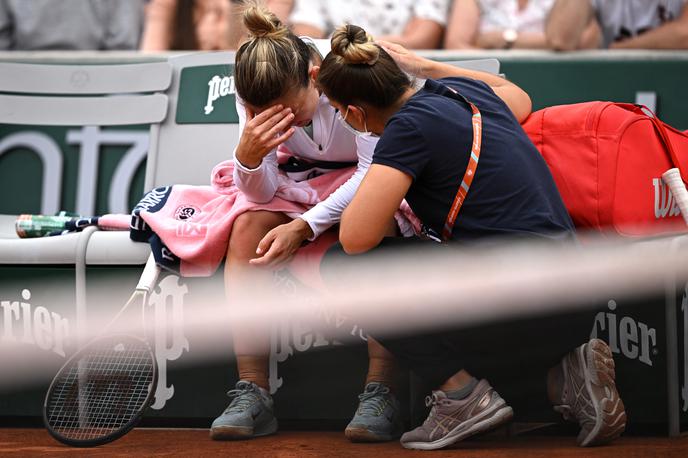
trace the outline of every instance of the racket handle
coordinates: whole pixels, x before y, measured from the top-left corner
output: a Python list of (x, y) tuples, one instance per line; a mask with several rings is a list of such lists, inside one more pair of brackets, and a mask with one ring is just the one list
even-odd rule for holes
[(136, 287), (136, 291), (143, 291), (150, 292), (154, 287), (158, 277), (160, 273), (160, 267), (156, 264), (155, 259), (153, 254), (151, 253), (144, 268), (143, 272)]
[(671, 168), (662, 175), (662, 180), (667, 184), (682, 215), (688, 225), (688, 191), (682, 179), (680, 172), (678, 168)]

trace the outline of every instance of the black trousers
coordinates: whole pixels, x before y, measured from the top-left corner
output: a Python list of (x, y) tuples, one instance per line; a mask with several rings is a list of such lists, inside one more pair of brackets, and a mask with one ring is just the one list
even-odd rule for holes
[[(418, 376), (429, 389), (436, 388), (458, 371), (465, 369), (475, 376), (487, 378), (502, 395), (518, 387), (536, 392), (540, 401), (546, 402), (546, 374), (548, 369), (554, 365), (569, 351), (587, 341), (592, 327), (592, 312), (572, 312), (505, 320), (497, 320), (485, 325), (439, 329), (432, 332), (396, 334), (384, 333), (372, 335), (402, 363)], [(417, 239), (386, 238), (377, 248), (365, 254), (352, 256), (347, 255), (339, 244), (332, 247), (324, 257), (321, 269), (325, 283), (334, 287), (341, 287), (342, 281), (355, 286), (357, 267), (365, 264), (371, 256), (390, 251), (397, 253), (402, 249), (410, 259), (429, 250), (444, 250), (449, 249), (434, 242)], [(367, 282), (376, 281), (366, 277)], [(461, 251), (457, 250), (457, 256), (461, 256)], [(346, 273), (342, 276), (342, 265)]]

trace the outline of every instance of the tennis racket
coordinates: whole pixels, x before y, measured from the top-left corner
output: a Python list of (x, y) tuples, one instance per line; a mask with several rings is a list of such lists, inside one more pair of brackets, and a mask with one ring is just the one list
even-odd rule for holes
[(662, 175), (662, 179), (668, 186), (687, 225), (688, 223), (688, 192), (682, 178), (678, 168), (671, 168)]
[(154, 355), (145, 338), (145, 330), (143, 337), (121, 334), (105, 335), (123, 313), (133, 305), (141, 306), (142, 314), (149, 294), (156, 283), (160, 271), (151, 254), (134, 292), (125, 305), (105, 329), (103, 333), (78, 351), (65, 363), (54, 378), (48, 390), (43, 407), (44, 424), (51, 435), (59, 441), (72, 446), (87, 447), (105, 444), (123, 436), (137, 424), (145, 410), (153, 400), (158, 374)]

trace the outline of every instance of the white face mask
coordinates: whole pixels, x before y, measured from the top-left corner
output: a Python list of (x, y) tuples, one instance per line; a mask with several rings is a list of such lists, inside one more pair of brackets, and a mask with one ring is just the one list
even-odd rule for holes
[(345, 129), (354, 135), (361, 138), (366, 137), (378, 138), (380, 136), (368, 131), (366, 122), (364, 119), (364, 127), (365, 131), (363, 132), (359, 131), (354, 128), (345, 120), (348, 115), (349, 109), (347, 106), (347, 110), (343, 117), (340, 111), (337, 112), (336, 116), (338, 120), (342, 125)]

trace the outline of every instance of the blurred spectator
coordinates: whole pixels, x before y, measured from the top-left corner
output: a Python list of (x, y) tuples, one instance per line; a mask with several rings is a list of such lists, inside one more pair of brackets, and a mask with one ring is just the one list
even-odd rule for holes
[(432, 49), (440, 46), (447, 16), (449, 0), (351, 0), (346, 2), (334, 0), (295, 0), (294, 10), (290, 18), (295, 34), (308, 36), (314, 38), (328, 38), (335, 28), (346, 23), (361, 26), (376, 38), (394, 42), (409, 48), (422, 49)]
[[(245, 36), (245, 31), (242, 24), (243, 0), (150, 0), (146, 8), (146, 21), (141, 47), (141, 51), (186, 50), (221, 50), (236, 49)], [(265, 5), (286, 23), (292, 8), (293, 0), (266, 0)]]
[[(232, 23), (237, 25), (230, 30), (230, 44), (233, 49), (238, 49), (239, 45), (247, 38), (247, 34), (242, 19), (245, 1), (241, 0), (232, 3)], [(283, 24), (288, 24), (290, 14), (292, 12), (295, 0), (262, 0), (262, 4), (269, 10), (278, 17)]]
[(294, 4), (295, 0), (266, 0), (265, 3), (267, 8), (274, 14), (278, 17), (283, 24), (288, 24), (290, 15), (293, 9)]
[(546, 35), (551, 47), (557, 50), (571, 50), (585, 48), (581, 41), (581, 32), (589, 23), (598, 23), (602, 31), (601, 46), (607, 48), (670, 49), (688, 49), (688, 11), (685, 0), (556, 0), (546, 26)]
[(151, 0), (146, 7), (146, 18), (141, 50), (146, 51), (181, 50), (216, 50), (231, 49), (230, 36), (230, 29), (234, 25), (232, 19), (230, 0)]
[[(445, 48), (452, 49), (467, 49), (474, 48), (497, 49), (524, 48), (548, 48), (545, 36), (545, 20), (555, 0), (454, 0), (445, 38)], [(586, 39), (593, 47), (600, 38), (592, 26), (586, 33)]]
[(0, 0), (0, 50), (116, 50), (137, 49), (143, 24), (143, 0)]

